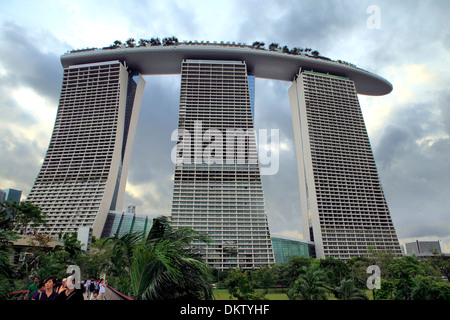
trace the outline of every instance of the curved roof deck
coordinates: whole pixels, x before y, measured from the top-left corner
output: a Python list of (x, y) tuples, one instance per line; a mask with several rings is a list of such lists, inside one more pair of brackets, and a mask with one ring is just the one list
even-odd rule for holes
[(245, 61), (249, 73), (258, 78), (262, 78), (285, 81), (293, 81), (300, 68), (321, 73), (328, 73), (349, 78), (354, 81), (358, 94), (380, 96), (392, 92), (392, 85), (385, 79), (367, 71), (347, 64), (333, 61), (326, 58), (317, 58), (305, 55), (296, 55), (279, 52), (240, 46), (208, 45), (197, 44), (193, 45), (182, 43), (177, 45), (165, 46), (153, 46), (107, 49), (96, 49), (76, 50), (65, 54), (60, 58), (64, 68), (74, 65), (85, 64), (117, 60), (125, 62), (130, 69), (146, 75), (180, 74), (182, 61), (186, 59), (211, 60), (226, 60)]

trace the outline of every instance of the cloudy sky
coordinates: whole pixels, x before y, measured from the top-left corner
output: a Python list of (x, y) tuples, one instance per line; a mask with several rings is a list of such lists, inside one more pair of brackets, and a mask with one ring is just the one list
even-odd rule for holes
[[(426, 1), (370, 1), (232, 0), (83, 1), (37, 1), (1, 0), (0, 9), (0, 188), (21, 189), (26, 198), (41, 166), (51, 135), (57, 108), (63, 70), (59, 56), (71, 49), (107, 46), (117, 40), (175, 36), (180, 40), (232, 41), (250, 43), (254, 41), (275, 42), (292, 47), (309, 47), (334, 60), (345, 60), (388, 79), (395, 87), (390, 95), (380, 97), (360, 96), (360, 102), (385, 193), (397, 233), (402, 243), (417, 240), (440, 240), (445, 252), (450, 252), (450, 27), (448, 21), (450, 2), (434, 0)], [(136, 204), (138, 213), (153, 215), (170, 214), (173, 169), (170, 153), (175, 143), (169, 138), (176, 127), (180, 85), (178, 76), (146, 76), (147, 84), (139, 121), (128, 182), (125, 205)], [(277, 174), (262, 176), (271, 234), (302, 238), (297, 172), (289, 103), (287, 92), (290, 83), (256, 79), (255, 129), (279, 129), (281, 147), (279, 155), (280, 167)]]

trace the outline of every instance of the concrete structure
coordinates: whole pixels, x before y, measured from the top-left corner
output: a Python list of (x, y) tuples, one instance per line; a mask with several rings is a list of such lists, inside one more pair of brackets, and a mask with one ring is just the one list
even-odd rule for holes
[(60, 233), (73, 233), (80, 227), (92, 227), (94, 236), (99, 237), (103, 229), (109, 210), (122, 209), (131, 151), (145, 83), (141, 76), (136, 76), (127, 68), (125, 63), (116, 61), (72, 66), (65, 68), (61, 93), (55, 124), (48, 150), (41, 169), (27, 200), (32, 202), (48, 215), (48, 228), (39, 230), (55, 237)]
[(411, 255), (413, 254), (417, 256), (430, 255), (434, 255), (434, 253), (437, 253), (438, 255), (442, 254), (441, 246), (439, 241), (421, 241), (417, 240), (414, 242), (406, 243), (405, 246), (407, 255)]
[[(307, 235), (314, 235), (318, 257), (330, 255), (344, 259), (361, 254), (371, 245), (381, 249), (392, 248), (395, 252), (399, 247), (380, 185), (358, 103), (357, 94), (378, 95), (388, 94), (392, 89), (391, 84), (383, 78), (349, 64), (318, 56), (297, 55), (251, 48), (243, 44), (227, 43), (199, 43), (185, 42), (171, 46), (162, 46), (73, 50), (63, 55), (61, 59), (64, 70), (63, 86), (53, 134), (44, 163), (28, 198), (49, 215), (50, 234), (73, 232), (79, 227), (92, 227), (94, 236), (101, 236), (109, 210), (121, 210), (130, 155), (144, 84), (141, 75), (182, 74), (182, 88), (180, 104), (179, 129), (186, 129), (187, 121), (201, 120), (205, 128), (253, 128), (251, 113), (253, 108), (252, 79), (256, 77), (293, 82), (290, 93), (298, 160), (300, 185)], [(233, 215), (232, 230), (221, 229), (220, 238), (233, 253), (237, 249), (237, 256), (226, 263), (221, 252), (218, 264), (224, 267), (240, 266), (239, 251), (249, 247), (224, 237), (229, 232), (242, 232), (238, 239), (249, 230), (267, 234), (260, 238), (251, 236), (254, 250), (258, 240), (264, 242), (260, 261), (256, 261), (256, 250), (245, 266), (249, 268), (271, 263), (270, 242), (257, 162), (242, 175), (238, 166), (232, 165), (230, 173), (221, 165), (187, 167), (183, 165), (176, 169), (173, 205), (173, 215), (178, 226), (187, 225), (187, 219), (207, 219), (190, 225), (218, 236), (213, 228), (228, 221), (228, 214)], [(253, 184), (246, 194), (237, 181)], [(229, 195), (224, 192), (228, 182), (236, 184)], [(239, 226), (239, 219), (247, 216), (251, 224)], [(325, 188), (338, 195), (332, 199), (325, 197)], [(328, 159), (328, 169), (320, 171), (325, 164), (316, 159)], [(191, 189), (192, 196), (205, 198), (185, 200)], [(228, 107), (233, 108), (237, 116), (232, 119)], [(184, 216), (187, 212), (188, 206), (192, 211), (192, 218)], [(335, 155), (341, 152), (348, 152), (344, 159)], [(212, 190), (220, 185), (221, 196)], [(245, 145), (250, 150), (255, 145), (251, 141)], [(348, 174), (339, 169), (344, 167), (354, 173)], [(227, 74), (231, 66), (236, 72)], [(334, 131), (327, 130), (332, 126), (339, 128)], [(221, 75), (213, 73), (216, 66)], [(350, 156), (353, 147), (358, 151)], [(239, 86), (230, 87), (231, 82)], [(357, 168), (363, 169), (356, 175)]]
[(396, 255), (401, 255), (400, 247), (385, 199), (359, 103), (354, 81), (346, 77), (308, 71), (301, 70), (289, 90), (297, 156), (302, 217), (303, 237), (315, 242), (317, 258), (328, 256), (344, 259), (366, 255), (368, 247), (384, 250), (392, 250)]
[[(232, 268), (251, 269), (274, 263), (272, 247), (266, 213), (257, 152), (247, 71), (245, 62), (240, 61), (206, 60), (187, 60), (182, 63), (180, 106), (179, 110), (177, 164), (175, 172), (172, 214), (174, 227), (187, 227), (207, 234), (215, 241), (210, 244), (199, 243), (195, 246), (202, 251), (208, 264), (219, 270)], [(215, 141), (205, 146), (205, 142)]]
[(92, 239), (92, 228), (88, 227), (80, 227), (79, 229), (78, 227), (77, 237), (77, 241), (78, 239), (81, 243), (81, 249), (87, 252), (91, 251), (90, 250)]

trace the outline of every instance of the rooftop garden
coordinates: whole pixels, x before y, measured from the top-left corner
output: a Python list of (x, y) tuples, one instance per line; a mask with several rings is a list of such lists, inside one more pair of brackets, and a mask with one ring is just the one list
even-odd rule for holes
[[(271, 43), (266, 49), (266, 44), (260, 41), (256, 41), (251, 44), (231, 42), (217, 41), (209, 42), (211, 41), (180, 41), (174, 36), (170, 37), (167, 37), (160, 40), (159, 38), (141, 39), (136, 42), (135, 38), (130, 38), (123, 42), (119, 40), (116, 40), (109, 46), (101, 48), (90, 48), (74, 50), (70, 51), (69, 53), (98, 50), (111, 50), (123, 48), (145, 47), (164, 46), (190, 45), (215, 46), (236, 47), (278, 52), (293, 55), (299, 55), (331, 61), (334, 61), (326, 57), (321, 56), (319, 52), (310, 48), (303, 48), (297, 47), (289, 48), (286, 45), (282, 46), (278, 43)], [(356, 67), (356, 65), (340, 60), (336, 60), (336, 62), (354, 67)]]

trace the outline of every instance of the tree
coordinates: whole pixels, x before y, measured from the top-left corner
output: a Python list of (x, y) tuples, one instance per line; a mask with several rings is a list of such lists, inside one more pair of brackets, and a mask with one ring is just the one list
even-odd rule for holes
[(269, 50), (271, 51), (275, 51), (280, 48), (278, 43), (271, 43), (269, 46)]
[(77, 231), (71, 235), (67, 234), (63, 234), (63, 244), (62, 246), (58, 245), (54, 248), (55, 251), (59, 250), (64, 251), (68, 253), (70, 258), (72, 259), (74, 258), (82, 252), (81, 247), (81, 243), (78, 239), (77, 235)]
[(163, 47), (164, 46), (177, 45), (178, 43), (178, 39), (174, 36), (170, 37), (167, 37), (162, 40)]
[(261, 49), (261, 48), (263, 49), (265, 45), (265, 43), (263, 42), (255, 41), (254, 43), (253, 41), (252, 47), (256, 49)]
[(423, 275), (424, 271), (420, 264), (415, 256), (405, 256), (398, 259), (394, 259), (389, 267), (393, 275), (394, 281), (394, 291), (395, 299), (404, 300), (410, 300), (414, 285), (414, 278), (418, 275)]
[(446, 277), (448, 282), (450, 282), (450, 259), (447, 258), (444, 254), (438, 255), (436, 254), (435, 256), (431, 258), (429, 262), (431, 267), (441, 272), (442, 275)]
[[(4, 201), (1, 205), (0, 209), (4, 228), (12, 230), (14, 225), (15, 230), (25, 229), (29, 227), (34, 228), (38, 227), (42, 225), (46, 225), (46, 216), (41, 212), (40, 208), (31, 203), (32, 202), (23, 201), (18, 204), (15, 202), (10, 202)], [(6, 220), (11, 219), (10, 222)]]
[(152, 228), (146, 240), (138, 244), (134, 251), (130, 270), (131, 282), (131, 291), (134, 298), (146, 300), (173, 299), (213, 299), (212, 288), (210, 283), (212, 279), (211, 269), (192, 248), (192, 242), (210, 242), (206, 236), (188, 228), (175, 229), (171, 227), (169, 219), (165, 217), (159, 217), (154, 220)]
[(150, 41), (150, 45), (153, 46), (160, 46), (161, 44), (161, 42), (159, 38), (151, 38)]
[(366, 294), (357, 288), (356, 287), (354, 281), (351, 279), (342, 279), (339, 287), (336, 287), (334, 291), (334, 295), (335, 295), (337, 299), (344, 300), (368, 300), (368, 298)]
[(130, 39), (126, 40), (126, 43), (127, 47), (134, 47), (136, 46), (136, 42), (134, 38), (128, 38)]
[(344, 279), (350, 277), (350, 272), (348, 267), (346, 263), (342, 260), (331, 257), (327, 257), (319, 261), (319, 265), (324, 272), (327, 283), (332, 287), (336, 287), (340, 285)]
[(372, 246), (368, 248), (368, 254), (369, 256), (368, 261), (369, 265), (375, 265), (379, 267), (383, 276), (384, 279), (392, 279), (392, 274), (389, 265), (393, 262), (395, 257), (394, 253), (390, 250), (375, 250), (375, 247)]
[(283, 45), (282, 52), (285, 53), (290, 53), (290, 52), (289, 48), (285, 45), (284, 47)]
[(291, 288), (288, 293), (288, 297), (292, 300), (296, 299), (305, 300), (327, 300), (326, 292), (328, 291), (325, 282), (325, 276), (318, 263), (314, 263), (307, 267), (302, 268), (305, 273), (300, 275)]
[(411, 293), (411, 300), (450, 300), (450, 284), (447, 282), (439, 282), (430, 277), (426, 277), (419, 275), (413, 279), (414, 285), (413, 289)]
[(136, 233), (126, 233), (120, 237), (116, 236), (108, 239), (112, 245), (111, 260), (111, 267), (109, 271), (114, 275), (121, 276), (125, 272), (129, 272), (131, 266), (133, 254), (136, 247), (143, 237), (141, 231)]
[(289, 53), (296, 55), (300, 54), (300, 49), (296, 47), (295, 47), (291, 49)]
[(390, 280), (387, 280), (383, 278), (381, 280), (381, 285), (380, 289), (375, 289), (373, 290), (374, 294), (373, 293), (374, 300), (389, 300), (393, 299), (394, 295), (394, 287), (395, 289), (394, 281)]
[[(351, 277), (354, 281), (357, 286), (360, 287), (366, 286), (368, 274), (367, 276), (367, 268), (368, 266), (374, 264), (370, 262), (368, 258), (364, 257), (352, 257), (347, 263), (348, 269), (349, 267), (349, 272)], [(382, 271), (382, 275), (384, 274)]]
[(304, 267), (308, 267), (312, 263), (312, 259), (303, 257), (294, 257), (289, 260), (289, 262), (285, 264), (280, 267), (280, 281), (282, 285), (288, 287), (292, 286), (295, 281), (297, 280), (300, 275), (304, 273)]
[(263, 295), (255, 293), (255, 289), (257, 285), (250, 277), (249, 271), (244, 271), (238, 268), (230, 270), (225, 281), (225, 284), (231, 296), (230, 298), (234, 298), (238, 300), (259, 300), (263, 299)]
[(149, 42), (149, 40), (143, 39), (141, 38), (138, 43), (138, 46), (143, 46), (145, 47)]
[(265, 266), (253, 272), (253, 276), (256, 281), (258, 281), (259, 285), (264, 288), (264, 295), (268, 294), (268, 289), (272, 286), (274, 286), (276, 281), (275, 270), (277, 269), (274, 269), (270, 266)]

